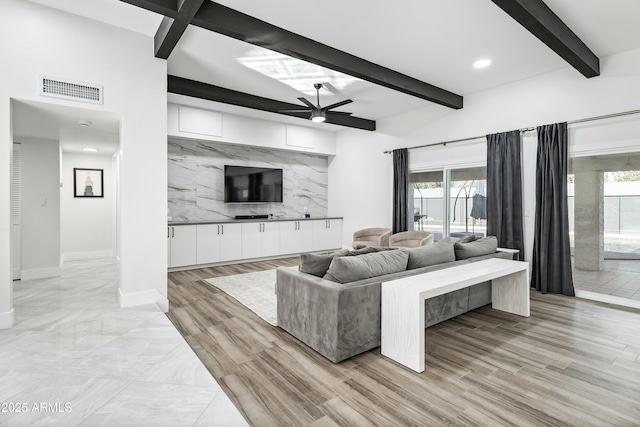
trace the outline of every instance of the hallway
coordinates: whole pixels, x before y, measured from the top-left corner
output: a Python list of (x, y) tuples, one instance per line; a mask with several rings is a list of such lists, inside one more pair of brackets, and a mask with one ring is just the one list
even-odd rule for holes
[(7, 405), (0, 414), (0, 425), (21, 426), (51, 425), (68, 426), (124, 425), (147, 426), (234, 426), (248, 425), (185, 341), (157, 305), (120, 309), (118, 301), (118, 264), (112, 259), (66, 262), (59, 278), (14, 282), (15, 325), (12, 329), (0, 330), (0, 401)]

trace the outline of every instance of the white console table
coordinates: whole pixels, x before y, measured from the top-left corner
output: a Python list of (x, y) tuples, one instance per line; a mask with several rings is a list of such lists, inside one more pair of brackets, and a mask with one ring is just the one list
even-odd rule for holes
[(476, 262), (385, 282), (381, 286), (381, 354), (417, 372), (423, 372), (425, 363), (425, 300), (431, 298), (490, 280), (492, 281), (492, 308), (526, 317), (530, 316), (530, 296), (528, 272), (528, 263), (496, 258)]

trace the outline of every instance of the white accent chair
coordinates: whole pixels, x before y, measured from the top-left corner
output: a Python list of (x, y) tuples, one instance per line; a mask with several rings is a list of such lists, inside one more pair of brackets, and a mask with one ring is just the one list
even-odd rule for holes
[(428, 232), (422, 231), (407, 231), (394, 234), (389, 237), (389, 247), (418, 247), (430, 244), (432, 244), (434, 240), (434, 235)]
[(389, 245), (389, 237), (391, 234), (391, 230), (387, 228), (366, 228), (368, 229), (359, 230), (353, 233), (353, 241), (352, 246), (355, 248), (367, 246), (383, 246), (385, 247)]

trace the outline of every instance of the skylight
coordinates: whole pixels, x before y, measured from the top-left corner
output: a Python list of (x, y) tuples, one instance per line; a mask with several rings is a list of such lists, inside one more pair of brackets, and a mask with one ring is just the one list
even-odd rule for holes
[(332, 70), (256, 46), (249, 51), (246, 56), (237, 59), (241, 64), (264, 75), (279, 81), (307, 95), (315, 95), (314, 83), (321, 82), (328, 82), (339, 91), (356, 82), (363, 80)]

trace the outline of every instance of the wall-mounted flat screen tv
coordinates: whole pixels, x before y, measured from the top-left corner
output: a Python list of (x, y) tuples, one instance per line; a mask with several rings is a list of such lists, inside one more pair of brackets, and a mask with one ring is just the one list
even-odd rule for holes
[(265, 203), (269, 202), (280, 203), (283, 201), (283, 170), (274, 168), (252, 167), (225, 165), (224, 172), (224, 199), (225, 203)]

